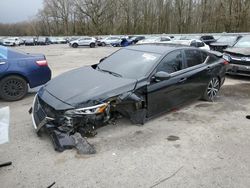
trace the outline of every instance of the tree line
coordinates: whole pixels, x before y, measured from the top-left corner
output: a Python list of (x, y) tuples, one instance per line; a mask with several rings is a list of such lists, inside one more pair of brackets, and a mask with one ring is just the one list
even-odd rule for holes
[(53, 35), (97, 35), (120, 34), (134, 34), (179, 33), (198, 33), (221, 32), (250, 32), (250, 0), (44, 0), (43, 7), (36, 16), (35, 18), (30, 21), (13, 24), (0, 24), (0, 35), (42, 35), (46, 36)]

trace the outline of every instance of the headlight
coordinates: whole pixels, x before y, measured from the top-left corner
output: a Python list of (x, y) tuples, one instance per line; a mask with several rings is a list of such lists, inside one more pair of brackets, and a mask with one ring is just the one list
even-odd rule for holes
[(110, 105), (108, 103), (104, 103), (99, 105), (83, 108), (80, 108), (66, 111), (65, 114), (66, 115), (86, 115), (97, 114), (105, 112), (106, 108)]
[(224, 59), (229, 62), (231, 61), (231, 59), (230, 55), (226, 54), (223, 54), (223, 59)]

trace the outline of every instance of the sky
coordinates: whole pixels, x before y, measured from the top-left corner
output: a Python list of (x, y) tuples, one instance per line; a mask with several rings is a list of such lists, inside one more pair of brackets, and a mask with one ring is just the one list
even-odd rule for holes
[(37, 13), (39, 9), (42, 9), (43, 4), (43, 0), (0, 0), (0, 23), (15, 23), (32, 19)]

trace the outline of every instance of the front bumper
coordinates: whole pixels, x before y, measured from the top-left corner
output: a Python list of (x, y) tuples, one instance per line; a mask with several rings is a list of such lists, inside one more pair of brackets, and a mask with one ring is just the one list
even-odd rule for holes
[(234, 75), (250, 76), (250, 65), (242, 65), (230, 63), (228, 66), (227, 70), (227, 74)]
[(36, 95), (33, 102), (32, 109), (30, 111), (32, 119), (32, 122), (35, 129), (37, 133), (41, 130), (40, 129), (48, 123), (54, 120), (55, 119), (48, 116), (47, 115), (45, 111), (42, 107), (37, 96), (38, 95)]

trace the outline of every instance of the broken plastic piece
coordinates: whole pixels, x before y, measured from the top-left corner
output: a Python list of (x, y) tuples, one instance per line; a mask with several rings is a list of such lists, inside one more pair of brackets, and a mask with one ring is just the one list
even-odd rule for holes
[(96, 152), (95, 148), (84, 138), (82, 137), (80, 133), (76, 133), (71, 137), (73, 138), (75, 142), (75, 146), (78, 151), (79, 154), (95, 154)]
[(53, 129), (54, 130), (49, 130), (49, 135), (50, 135), (54, 145), (55, 150), (61, 152), (67, 149), (71, 149), (74, 148), (75, 144), (74, 140), (69, 134), (61, 132), (57, 130)]

